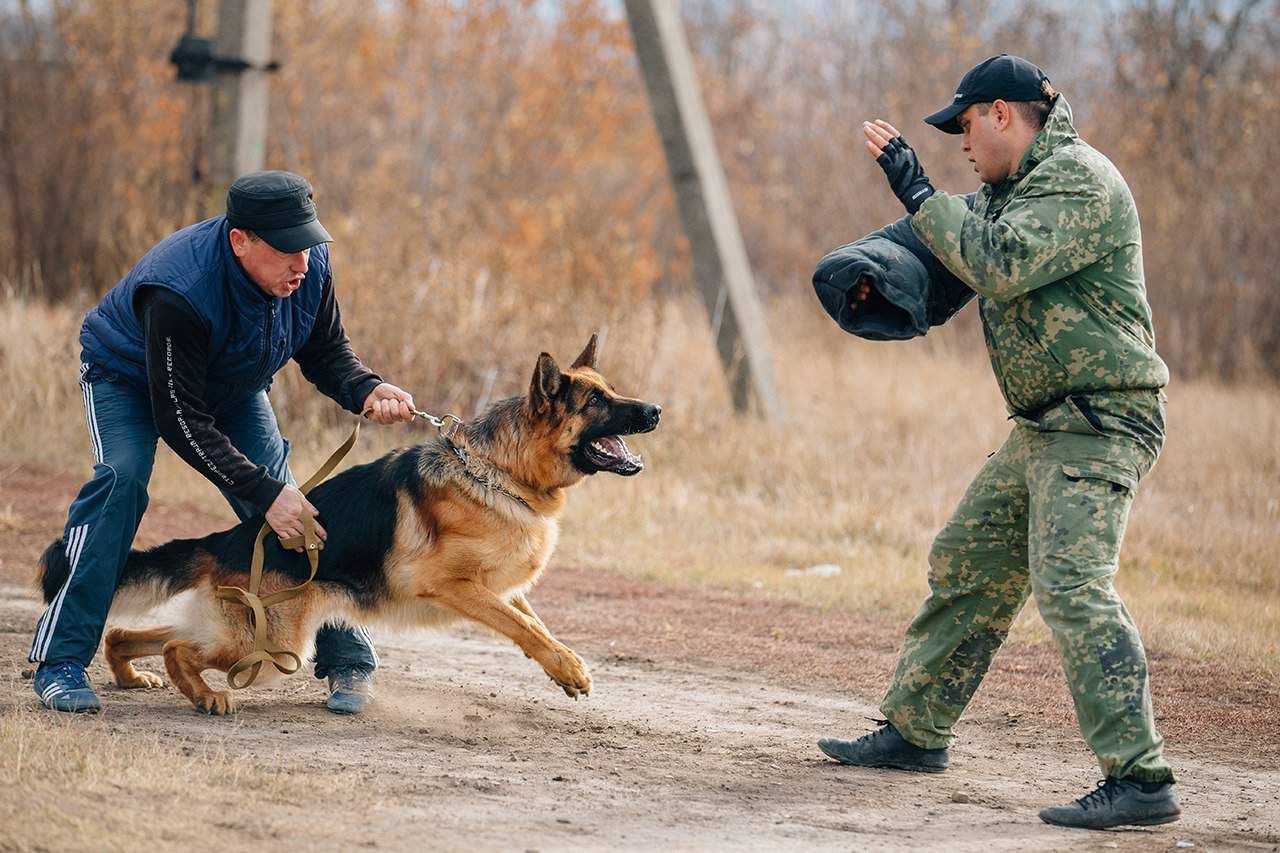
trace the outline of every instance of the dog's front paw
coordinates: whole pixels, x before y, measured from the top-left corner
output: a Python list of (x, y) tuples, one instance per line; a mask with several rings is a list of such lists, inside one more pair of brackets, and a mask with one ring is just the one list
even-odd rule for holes
[(566, 647), (562, 647), (556, 651), (558, 658), (556, 667), (547, 671), (552, 680), (562, 688), (567, 695), (575, 699), (589, 694), (592, 686), (592, 680), (586, 665), (578, 655)]

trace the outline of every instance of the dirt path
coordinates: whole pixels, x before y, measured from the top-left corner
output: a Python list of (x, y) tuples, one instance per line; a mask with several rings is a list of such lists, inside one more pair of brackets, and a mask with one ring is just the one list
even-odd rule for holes
[[(524, 849), (1159, 850), (1193, 843), (1197, 849), (1280, 850), (1279, 693), (1246, 675), (1166, 656), (1152, 659), (1159, 713), (1180, 782), (1185, 819), (1166, 828), (1098, 834), (1055, 830), (1036, 819), (1037, 808), (1078, 796), (1097, 772), (1075, 729), (1057, 661), (1045, 647), (1013, 647), (1002, 654), (965, 723), (948, 774), (927, 776), (841, 767), (824, 760), (813, 745), (818, 735), (861, 733), (893, 660), (902, 627), (728, 594), (671, 590), (610, 575), (555, 568), (532, 598), (547, 623), (592, 664), (597, 693), (580, 703), (569, 700), (507, 641), (472, 631), (377, 636), (382, 659), (375, 710), (359, 719), (327, 714), (318, 682), (300, 676), (242, 695), (242, 710), (231, 720), (200, 717), (173, 691), (117, 691), (98, 662), (91, 673), (105, 703), (104, 714), (57, 723), (67, 731), (119, 745), (156, 740), (192, 755), (214, 752), (248, 773), (246, 784), (177, 785), (173, 797), (131, 798), (127, 788), (105, 798), (92, 786), (56, 791), (58, 816), (68, 824), (94, 814), (79, 837), (45, 829), (27, 816), (37, 792), (0, 782), (0, 848), (245, 849), (273, 844), (312, 849)], [(38, 603), (18, 582), (56, 525), (75, 482), (24, 469), (0, 469), (0, 581), (0, 717), (43, 720), (21, 671)], [(202, 529), (207, 520), (180, 508), (157, 507), (148, 516), (148, 541)], [(287, 784), (263, 787), (251, 775), (271, 771)]]

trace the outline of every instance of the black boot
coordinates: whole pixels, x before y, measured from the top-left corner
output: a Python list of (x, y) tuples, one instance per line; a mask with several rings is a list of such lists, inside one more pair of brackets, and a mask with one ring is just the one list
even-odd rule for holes
[(828, 756), (844, 764), (857, 766), (898, 769), (907, 771), (936, 773), (944, 771), (950, 765), (947, 748), (926, 749), (907, 742), (890, 723), (883, 721), (882, 729), (852, 741), (825, 738), (819, 741), (818, 746)]
[(1096, 789), (1068, 805), (1043, 809), (1039, 814), (1042, 820), (1051, 824), (1075, 828), (1102, 829), (1126, 825), (1148, 826), (1167, 823), (1179, 820), (1180, 808), (1171, 782), (1149, 783), (1109, 778), (1098, 784)]

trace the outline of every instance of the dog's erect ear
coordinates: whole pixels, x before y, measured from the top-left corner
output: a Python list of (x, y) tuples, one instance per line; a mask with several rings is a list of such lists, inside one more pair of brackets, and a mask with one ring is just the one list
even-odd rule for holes
[(544, 352), (540, 354), (532, 379), (529, 396), (530, 403), (534, 410), (543, 410), (555, 396), (559, 393), (564, 377), (558, 365), (550, 355)]
[(583, 367), (587, 367), (595, 371), (597, 364), (597, 353), (598, 333), (593, 333), (589, 341), (583, 351), (575, 360), (571, 366), (571, 369), (577, 369)]

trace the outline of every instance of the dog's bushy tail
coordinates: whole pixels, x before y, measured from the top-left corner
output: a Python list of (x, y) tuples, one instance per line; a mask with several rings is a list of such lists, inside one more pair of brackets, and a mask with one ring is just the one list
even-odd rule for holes
[[(174, 540), (164, 545), (145, 551), (134, 550), (130, 552), (117, 584), (116, 597), (126, 592), (145, 592), (146, 604), (153, 606), (194, 585), (200, 577), (192, 559), (200, 540)], [(46, 548), (39, 562), (35, 579), (46, 604), (52, 602), (69, 578), (72, 569), (63, 537), (59, 537)]]
[(41, 557), (37, 568), (36, 581), (41, 590), (44, 602), (47, 604), (51, 602), (70, 574), (70, 564), (67, 556), (63, 538), (59, 537), (48, 546)]

